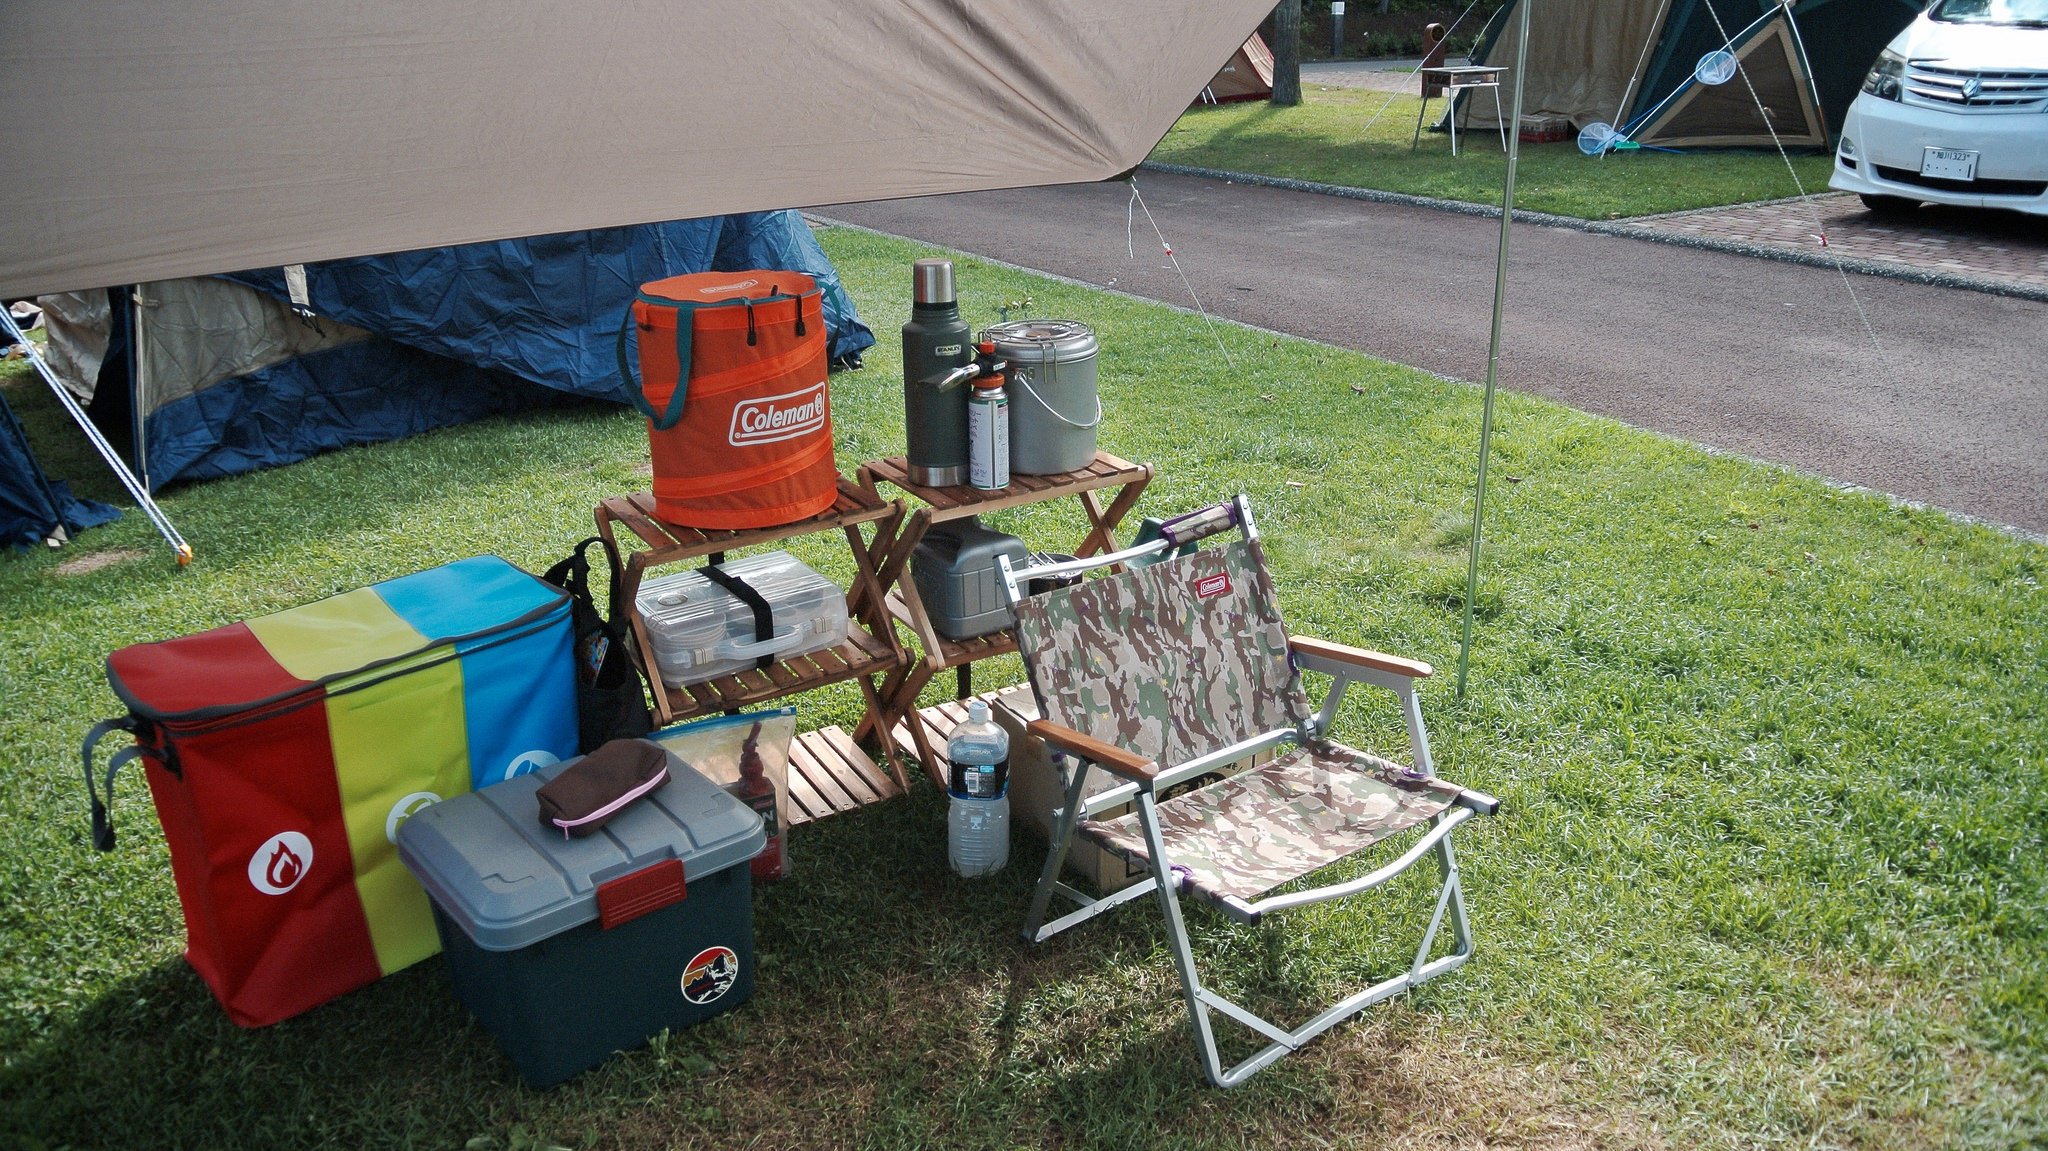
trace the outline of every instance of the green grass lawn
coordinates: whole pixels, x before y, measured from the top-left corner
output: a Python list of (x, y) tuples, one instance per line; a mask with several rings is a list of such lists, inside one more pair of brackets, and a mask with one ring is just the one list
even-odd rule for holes
[[(1424, 132), (1419, 147), (1410, 148), (1420, 100), (1371, 90), (1318, 88), (1305, 86), (1303, 104), (1287, 109), (1260, 102), (1192, 109), (1182, 116), (1150, 156), (1156, 161), (1462, 201), (1498, 205), (1506, 166), (1496, 135), (1478, 131), (1460, 134), (1460, 155), (1451, 157), (1449, 137)], [(1777, 152), (1701, 150), (1680, 154), (1640, 151), (1589, 159), (1570, 142), (1521, 145), (1517, 168), (1516, 207), (1585, 219), (1610, 219), (1793, 196), (1800, 190)], [(1807, 193), (1824, 192), (1832, 162), (1828, 155), (1794, 152), (1791, 160)]]
[[(792, 835), (793, 879), (756, 895), (761, 985), (750, 1005), (543, 1093), (529, 1091), (452, 998), (438, 958), (267, 1030), (235, 1029), (182, 962), (180, 916), (142, 779), (121, 781), (119, 851), (89, 850), (76, 744), (88, 723), (117, 710), (100, 671), (107, 650), (232, 621), (482, 551), (539, 569), (587, 532), (596, 500), (645, 482), (643, 425), (624, 410), (582, 408), (488, 422), (171, 492), (164, 502), (199, 554), (181, 573), (137, 514), (65, 548), (0, 556), (0, 1132), (35, 1147), (792, 1147), (2010, 1147), (2048, 1140), (2048, 649), (2048, 551), (1990, 530), (1685, 445), (1524, 396), (1503, 395), (1473, 685), (1461, 703), (1442, 673), (1424, 694), (1442, 771), (1505, 801), (1460, 841), (1480, 954), (1464, 968), (1331, 1034), (1229, 1094), (1202, 1085), (1154, 911), (1140, 903), (1033, 948), (1018, 941), (1038, 848), (1023, 835), (999, 878), (968, 883), (946, 869), (944, 801), (930, 789)], [(1139, 512), (1165, 514), (1243, 490), (1255, 502), (1294, 629), (1454, 665), (1479, 397), (1475, 389), (1323, 346), (1225, 327), (1240, 373), (1223, 373), (1198, 320), (1152, 305), (961, 259), (962, 303), (977, 322), (1028, 292), (1044, 314), (1085, 318), (1103, 338), (1104, 447), (1161, 469)], [(1420, 876), (1387, 905), (1311, 910), (1244, 937), (1201, 909), (1190, 921), (1223, 992), (1287, 1015), (1401, 964), (1427, 910)], [(842, 465), (901, 450), (896, 327), (906, 318), (911, 244), (834, 230), (823, 237), (882, 342), (864, 370), (832, 385)], [(1360, 691), (1338, 726), (1355, 743), (1399, 747), (1394, 709)], [(1000, 518), (1044, 548), (1080, 538), (1077, 516), (1045, 506)], [(16, 373), (5, 386), (47, 447), (66, 439), (38, 385)], [(806, 723), (852, 723), (859, 702), (850, 688), (800, 700)], [(839, 579), (849, 565), (820, 542), (801, 553)], [(984, 687), (1019, 678), (1008, 662), (982, 674)]]

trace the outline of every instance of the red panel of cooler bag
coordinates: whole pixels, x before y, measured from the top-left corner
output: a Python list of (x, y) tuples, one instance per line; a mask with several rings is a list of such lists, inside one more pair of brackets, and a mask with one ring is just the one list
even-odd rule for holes
[[(271, 658), (244, 624), (234, 624), (169, 645), (148, 645), (114, 652), (108, 662), (124, 681), (179, 711), (222, 698), (289, 698), (286, 704), (215, 724), (167, 724), (145, 731), (147, 779), (171, 852), (173, 875), (187, 927), (186, 957), (237, 1025), (258, 1026), (280, 1021), (381, 977), (355, 880), (353, 858), (340, 817), (342, 802), (331, 756), (323, 690), (291, 676)], [(305, 837), (306, 849), (299, 851), (291, 833)]]

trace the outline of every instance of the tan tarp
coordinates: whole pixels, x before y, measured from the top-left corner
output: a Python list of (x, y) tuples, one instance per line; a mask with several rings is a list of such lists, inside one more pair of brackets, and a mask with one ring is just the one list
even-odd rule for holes
[[(1523, 100), (1525, 117), (1549, 115), (1568, 117), (1576, 128), (1591, 122), (1617, 123), (1627, 112), (1616, 114), (1649, 38), (1663, 23), (1666, 5), (1660, 0), (1618, 3), (1613, 0), (1545, 0), (1531, 29)], [(1466, 98), (1460, 105), (1460, 129), (1498, 129), (1501, 120), (1491, 100)], [(1475, 63), (1512, 68), (1516, 60), (1519, 21), (1509, 21), (1484, 60)], [(1513, 75), (1502, 78), (1504, 87), (1513, 84)]]
[(1221, 68), (1202, 91), (1200, 103), (1213, 103), (1266, 98), (1272, 93), (1274, 60), (1271, 50), (1256, 31)]
[(13, 0), (0, 46), (0, 150), (0, 295), (10, 297), (519, 236), (754, 210), (1105, 178), (1137, 165), (1271, 6), (1271, 0), (592, 0), (196, 0)]

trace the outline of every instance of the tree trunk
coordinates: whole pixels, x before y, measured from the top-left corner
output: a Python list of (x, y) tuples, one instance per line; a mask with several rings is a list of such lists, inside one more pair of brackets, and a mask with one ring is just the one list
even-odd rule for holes
[(1300, 65), (1301, 0), (1282, 0), (1273, 11), (1275, 40), (1272, 46), (1274, 57), (1274, 78), (1270, 103), (1277, 106), (1294, 106), (1301, 103)]

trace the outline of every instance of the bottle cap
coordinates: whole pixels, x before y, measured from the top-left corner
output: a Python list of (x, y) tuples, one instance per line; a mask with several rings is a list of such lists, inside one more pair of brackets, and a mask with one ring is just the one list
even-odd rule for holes
[(914, 303), (928, 305), (937, 304), (942, 305), (956, 303), (956, 296), (953, 265), (950, 260), (941, 258), (916, 259), (913, 264)]
[(978, 723), (988, 722), (989, 717), (989, 709), (986, 701), (975, 699), (969, 702), (967, 706), (968, 721)]

